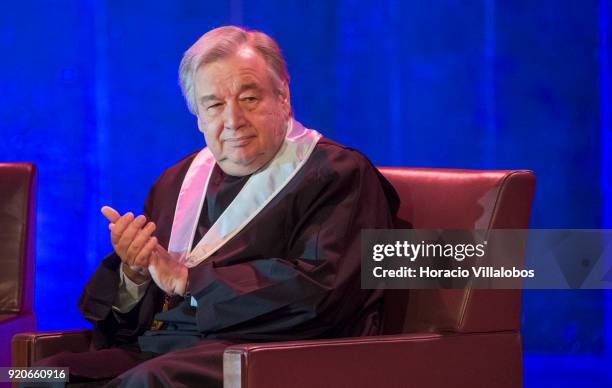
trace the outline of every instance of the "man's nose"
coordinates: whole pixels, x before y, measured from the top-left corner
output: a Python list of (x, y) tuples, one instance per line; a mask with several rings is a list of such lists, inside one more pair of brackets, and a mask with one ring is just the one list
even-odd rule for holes
[(238, 103), (231, 102), (226, 105), (224, 113), (224, 125), (226, 129), (236, 130), (243, 126), (246, 121), (242, 109)]

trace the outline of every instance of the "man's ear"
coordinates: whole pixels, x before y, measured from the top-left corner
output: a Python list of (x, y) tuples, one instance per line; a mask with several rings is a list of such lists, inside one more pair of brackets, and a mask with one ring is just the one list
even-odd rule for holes
[(200, 115), (196, 115), (197, 119), (197, 124), (198, 128), (201, 133), (204, 133), (204, 123), (203, 119), (200, 118)]
[(279, 96), (283, 105), (285, 111), (285, 115), (286, 114), (288, 118), (291, 114), (291, 109), (290, 92), (289, 87), (287, 82), (282, 82), (281, 86), (279, 89)]

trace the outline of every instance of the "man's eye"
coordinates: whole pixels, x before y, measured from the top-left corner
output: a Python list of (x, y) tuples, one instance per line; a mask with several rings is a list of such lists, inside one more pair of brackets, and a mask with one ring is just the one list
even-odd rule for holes
[(213, 104), (207, 107), (207, 110), (212, 110), (217, 108), (221, 106), (223, 104), (219, 103), (214, 103), (216, 104)]
[(247, 96), (249, 97), (245, 97), (241, 98), (242, 101), (249, 102), (253, 102), (257, 101), (257, 98), (252, 96)]

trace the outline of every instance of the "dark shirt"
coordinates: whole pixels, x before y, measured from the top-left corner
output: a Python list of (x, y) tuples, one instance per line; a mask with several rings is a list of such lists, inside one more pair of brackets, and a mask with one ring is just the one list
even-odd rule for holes
[(199, 220), (192, 246), (192, 250), (225, 210), (237, 195), (248, 180), (250, 176), (237, 177), (226, 174), (215, 164), (209, 183), (202, 211)]

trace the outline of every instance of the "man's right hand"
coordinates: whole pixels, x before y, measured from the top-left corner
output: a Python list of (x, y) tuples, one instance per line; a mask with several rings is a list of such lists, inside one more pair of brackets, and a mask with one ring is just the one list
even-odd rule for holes
[(114, 250), (121, 259), (124, 272), (131, 280), (137, 283), (142, 283), (150, 278), (147, 268), (149, 264), (151, 253), (157, 245), (157, 238), (151, 236), (157, 226), (152, 222), (146, 222), (146, 218), (142, 215), (135, 218), (131, 211), (122, 216), (114, 209), (108, 206), (104, 206), (101, 210), (103, 215), (110, 221), (109, 228), (111, 232), (110, 237)]

